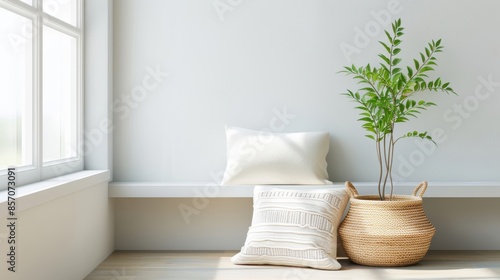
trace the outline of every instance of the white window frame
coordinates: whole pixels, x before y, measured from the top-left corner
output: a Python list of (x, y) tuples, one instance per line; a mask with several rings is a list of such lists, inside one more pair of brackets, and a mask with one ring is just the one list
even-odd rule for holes
[[(77, 0), (77, 11), (76, 27), (48, 14), (43, 12), (43, 0), (33, 0), (33, 6), (25, 3), (19, 0), (0, 0), (0, 7), (8, 10), (19, 15), (32, 20), (32, 76), (33, 86), (32, 90), (33, 100), (33, 113), (32, 152), (33, 164), (25, 166), (13, 166), (16, 170), (16, 185), (20, 186), (83, 170), (83, 116), (84, 106), (83, 98), (84, 49), (84, 17), (83, 0)], [(43, 26), (47, 26), (72, 37), (76, 39), (77, 43), (76, 98), (77, 115), (76, 156), (48, 162), (43, 162), (43, 110), (43, 82), (43, 56)], [(0, 191), (7, 189), (7, 169), (0, 169)], [(52, 0), (57, 4), (57, 0)]]

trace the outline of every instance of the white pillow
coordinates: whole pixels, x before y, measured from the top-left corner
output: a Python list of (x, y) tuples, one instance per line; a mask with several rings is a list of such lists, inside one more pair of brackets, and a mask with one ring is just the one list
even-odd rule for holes
[(284, 187), (262, 186), (256, 186), (254, 190), (254, 209), (252, 223), (247, 235), (245, 243), (240, 252), (231, 258), (233, 264), (264, 264), (309, 267), (328, 270), (339, 270), (341, 266), (336, 259), (337, 247), (337, 230), (349, 198), (344, 188), (336, 187), (317, 187), (309, 186), (305, 187), (291, 186)]
[(329, 149), (329, 136), (327, 132), (272, 133), (272, 132), (250, 130), (226, 125), (227, 147), (227, 164), (221, 185), (255, 184), (332, 184), (328, 179), (326, 155)]

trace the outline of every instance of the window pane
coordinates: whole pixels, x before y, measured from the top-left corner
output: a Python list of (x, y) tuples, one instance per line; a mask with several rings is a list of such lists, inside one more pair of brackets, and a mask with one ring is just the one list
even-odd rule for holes
[(77, 0), (43, 0), (43, 11), (48, 14), (59, 19), (75, 26), (77, 22)]
[(4, 169), (10, 165), (20, 166), (25, 165), (29, 165), (33, 163), (33, 153), (32, 146), (33, 142), (32, 85), (32, 21), (4, 9), (0, 7), (0, 83), (1, 87), (0, 96), (0, 169)]
[(20, 0), (23, 2), (30, 5), (33, 5), (33, 1), (31, 0)]
[(77, 123), (77, 82), (76, 78), (77, 70), (77, 48), (76, 39), (44, 25), (43, 32), (43, 138), (43, 158), (44, 162), (60, 159), (68, 158), (76, 156)]

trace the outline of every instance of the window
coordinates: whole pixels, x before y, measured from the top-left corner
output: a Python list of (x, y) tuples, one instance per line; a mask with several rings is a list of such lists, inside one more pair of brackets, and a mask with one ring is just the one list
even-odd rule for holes
[(82, 151), (82, 123), (83, 115), (82, 88), (83, 68), (82, 64), (83, 42), (82, 18), (83, 13), (82, 0), (0, 0), (0, 167), (0, 190), (5, 189), (7, 168), (15, 166), (17, 173), (17, 186), (80, 170), (83, 166)]

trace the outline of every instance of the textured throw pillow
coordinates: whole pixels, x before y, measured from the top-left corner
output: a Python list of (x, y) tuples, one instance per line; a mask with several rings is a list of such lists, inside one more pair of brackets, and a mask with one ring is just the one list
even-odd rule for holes
[(256, 186), (254, 190), (254, 209), (252, 223), (247, 235), (245, 243), (240, 252), (231, 258), (233, 264), (263, 264), (308, 267), (329, 270), (337, 270), (341, 267), (336, 259), (337, 247), (337, 230), (348, 200), (348, 196), (345, 189), (336, 187), (290, 186), (284, 187), (262, 186)]
[(227, 164), (221, 185), (231, 185), (248, 184), (252, 185), (263, 184), (332, 184), (328, 179), (326, 156), (329, 149), (329, 136), (327, 132), (274, 133), (263, 131), (258, 131), (234, 127), (226, 125), (227, 147)]

